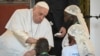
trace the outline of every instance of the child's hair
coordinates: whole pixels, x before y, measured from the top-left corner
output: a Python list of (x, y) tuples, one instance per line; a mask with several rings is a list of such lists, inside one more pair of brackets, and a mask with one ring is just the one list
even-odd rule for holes
[(49, 45), (47, 39), (43, 38), (41, 38), (38, 40), (37, 41), (35, 48), (36, 52), (36, 56), (49, 56), (48, 53), (49, 49)]

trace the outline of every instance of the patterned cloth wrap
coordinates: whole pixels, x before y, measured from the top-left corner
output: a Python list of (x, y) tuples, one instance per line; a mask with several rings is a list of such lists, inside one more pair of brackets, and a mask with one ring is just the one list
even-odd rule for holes
[(67, 12), (68, 13), (76, 16), (78, 20), (79, 24), (75, 24), (69, 27), (68, 31), (68, 35), (69, 34), (75, 37), (76, 42), (78, 46), (78, 49), (80, 56), (95, 56), (94, 53), (94, 49), (92, 44), (89, 38), (89, 32), (85, 21), (83, 17), (83, 13), (82, 15), (80, 8), (76, 5), (72, 5), (68, 6), (66, 9), (65, 7), (65, 12)]

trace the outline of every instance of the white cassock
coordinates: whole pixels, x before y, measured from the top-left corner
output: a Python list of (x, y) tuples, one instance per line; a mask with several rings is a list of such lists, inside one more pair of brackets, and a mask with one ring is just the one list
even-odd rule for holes
[(79, 56), (79, 54), (78, 49), (76, 43), (75, 45), (69, 46), (64, 47), (62, 50), (62, 56)]
[[(44, 18), (42, 22), (39, 24), (34, 23), (32, 13), (33, 12), (32, 9), (18, 9), (20, 10), (16, 10), (8, 22), (6, 26), (7, 31), (0, 37), (0, 56), (23, 56), (24, 53), (31, 48), (31, 46), (26, 43), (25, 43), (28, 38), (31, 37), (36, 38), (34, 39), (39, 39), (40, 37), (44, 37), (48, 40), (49, 44), (49, 45), (53, 47), (54, 45), (53, 41), (53, 37), (52, 33), (51, 26), (47, 19)], [(32, 47), (34, 47), (34, 43), (33, 45)]]

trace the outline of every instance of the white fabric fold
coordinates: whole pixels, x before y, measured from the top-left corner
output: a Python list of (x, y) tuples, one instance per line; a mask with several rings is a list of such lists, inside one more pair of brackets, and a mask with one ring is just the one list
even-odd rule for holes
[(28, 46), (30, 44), (26, 43), (26, 41), (29, 37), (28, 33), (24, 32), (25, 31), (16, 30), (12, 32), (14, 33), (14, 34), (17, 38), (24, 46)]
[[(81, 12), (80, 8), (76, 5), (71, 5), (66, 8), (65, 9), (66, 12), (68, 13), (76, 16), (78, 20), (79, 24), (74, 24), (71, 26), (69, 28), (67, 33), (70, 34), (70, 35), (75, 37), (76, 43), (78, 47), (78, 49), (80, 56), (95, 56), (94, 52), (94, 48), (92, 44), (92, 43), (89, 38), (90, 36), (89, 35), (89, 31), (84, 18), (83, 19), (83, 14)], [(66, 39), (66, 41), (67, 41), (67, 40)]]

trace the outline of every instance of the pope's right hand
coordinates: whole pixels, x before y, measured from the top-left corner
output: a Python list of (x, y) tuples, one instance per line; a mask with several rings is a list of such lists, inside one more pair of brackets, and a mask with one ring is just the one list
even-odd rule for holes
[(35, 44), (37, 41), (38, 40), (31, 37), (29, 37), (26, 41), (26, 43), (33, 44)]

